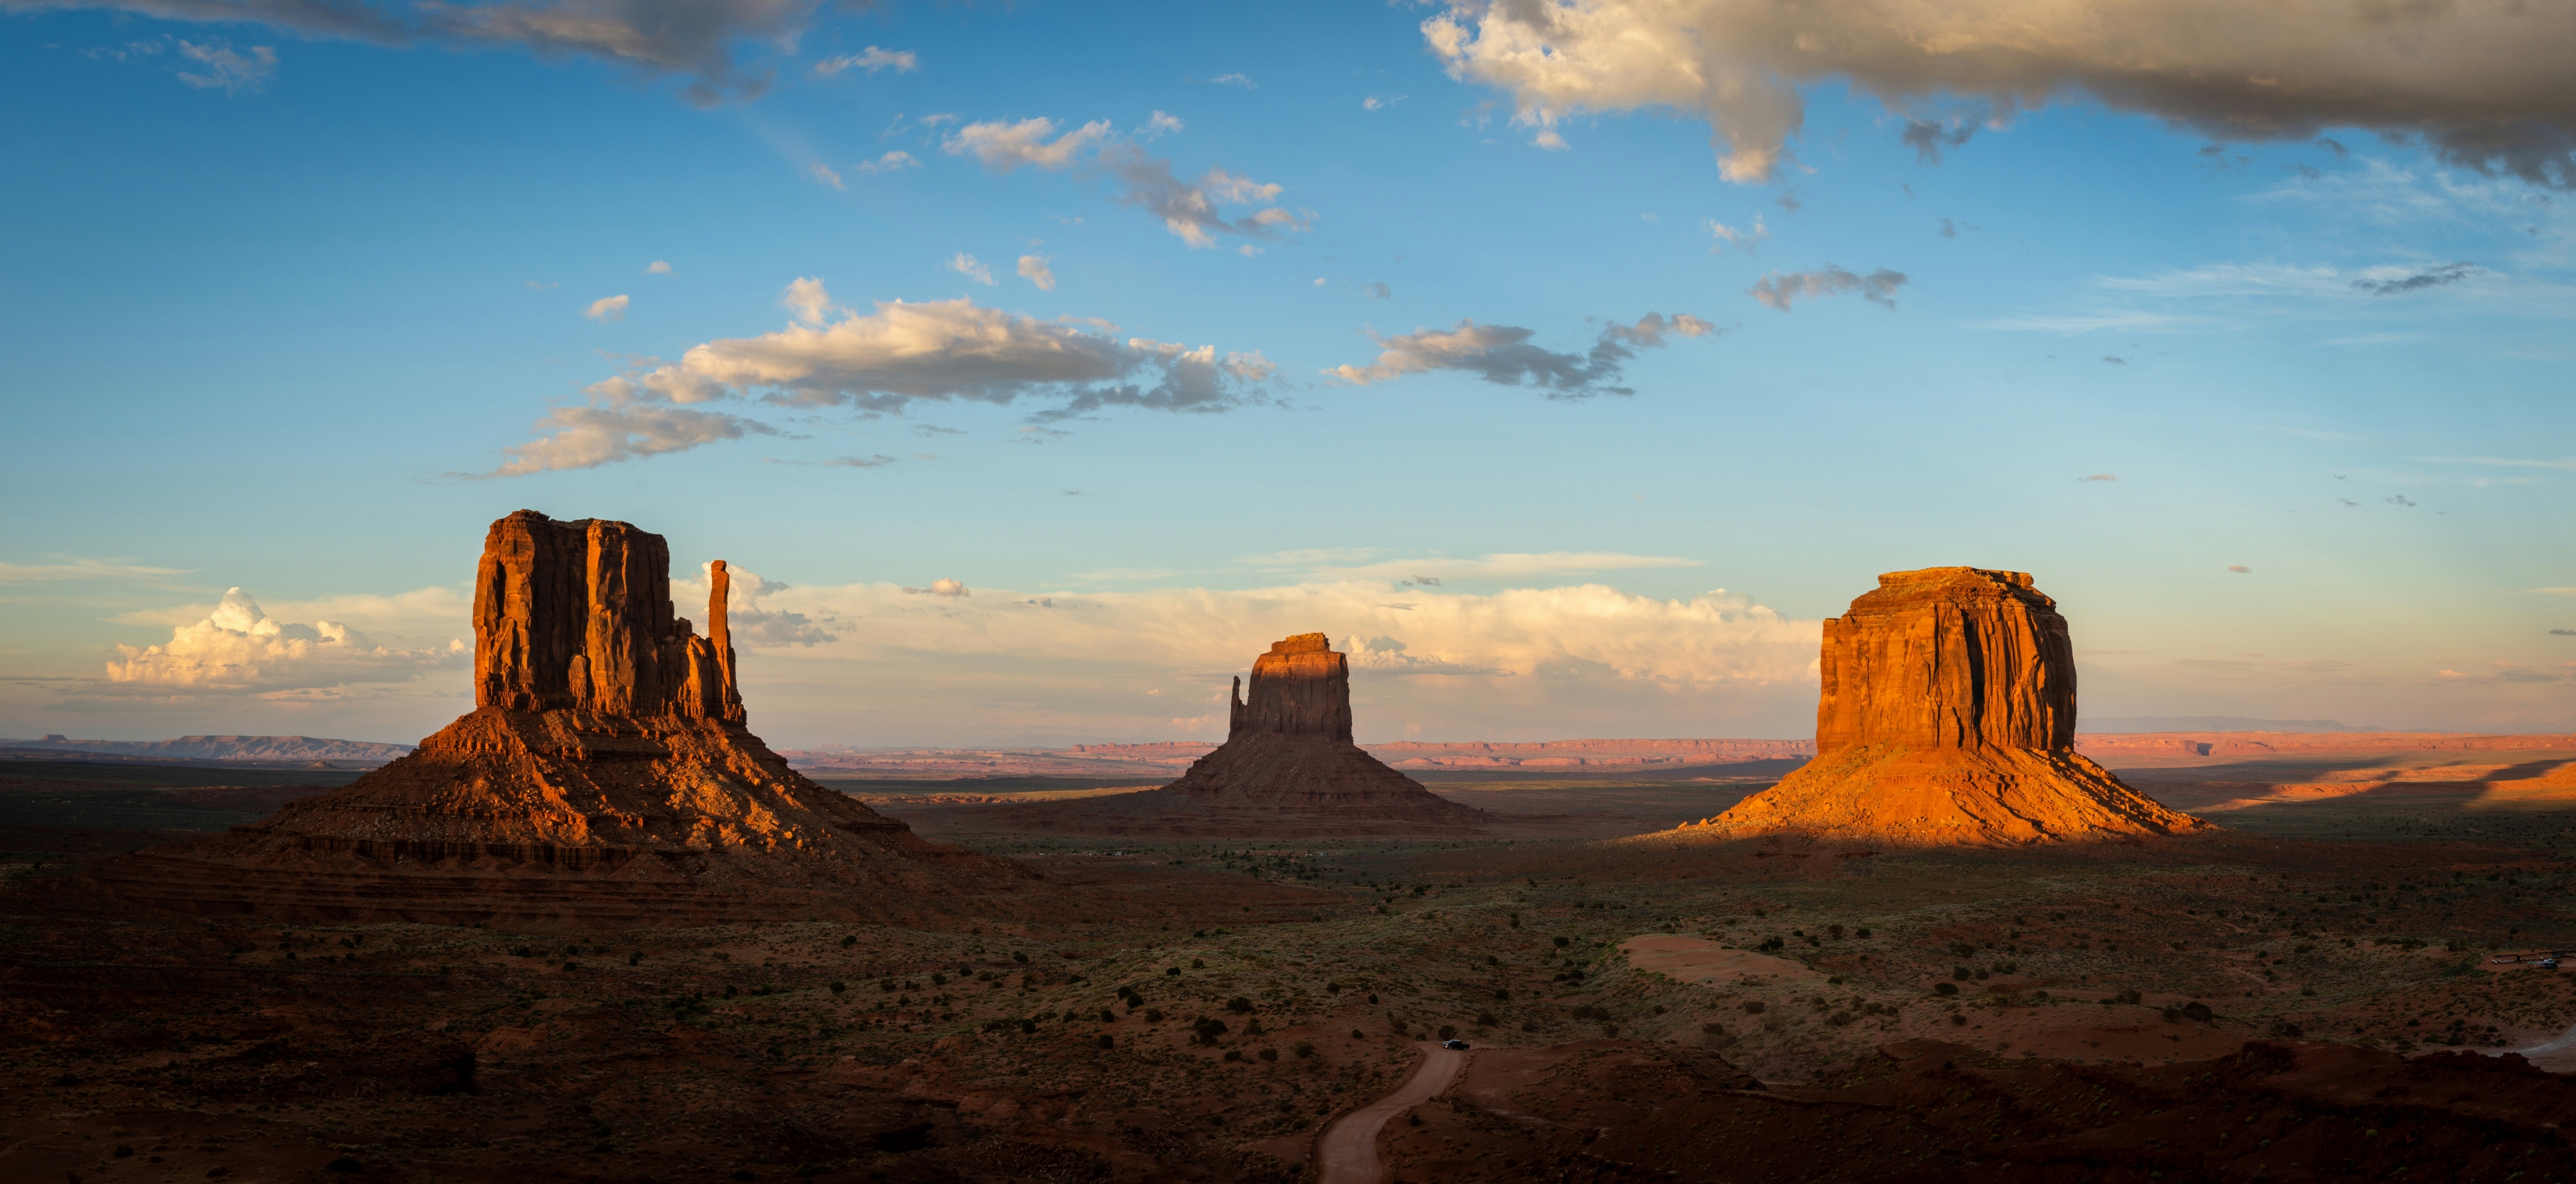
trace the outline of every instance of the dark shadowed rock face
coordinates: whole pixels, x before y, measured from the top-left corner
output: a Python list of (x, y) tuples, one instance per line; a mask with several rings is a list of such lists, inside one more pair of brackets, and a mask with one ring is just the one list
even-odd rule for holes
[(1790, 834), (1903, 845), (1997, 845), (2189, 834), (2217, 829), (2139, 794), (2073, 748), (2076, 715), (2074, 666), (2067, 622), (2024, 573), (1949, 567), (1883, 574), (1876, 589), (1856, 599), (1845, 616), (1824, 621), (1815, 760), (1717, 817), (1638, 841)]
[(732, 676), (734, 661), (724, 617), (728, 578), (722, 561), (716, 562), (709, 614), (712, 638), (695, 637), (689, 620), (675, 616), (669, 593), (669, 553), (665, 539), (626, 523), (602, 520), (560, 522), (524, 509), (492, 524), (478, 570), (475, 609), (478, 705), (511, 710), (585, 709), (618, 716), (676, 715), (741, 722), (746, 718)]
[(479, 569), (475, 616), (478, 706), (403, 757), (332, 793), (291, 803), (261, 824), (112, 861), (96, 874), (108, 899), (134, 908), (346, 919), (552, 924), (673, 924), (783, 916), (922, 920), (971, 897), (1014, 891), (1029, 875), (1017, 866), (918, 838), (907, 827), (802, 776), (744, 727), (724, 612), (730, 576), (721, 561), (713, 565), (709, 637), (698, 637), (669, 604), (668, 548), (663, 538), (617, 521), (558, 522), (524, 509), (493, 524)]

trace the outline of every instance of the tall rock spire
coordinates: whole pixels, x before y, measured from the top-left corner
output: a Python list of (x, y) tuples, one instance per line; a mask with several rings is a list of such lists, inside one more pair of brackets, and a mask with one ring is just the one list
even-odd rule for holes
[(669, 594), (669, 549), (664, 538), (622, 522), (603, 520), (560, 521), (523, 509), (492, 524), (478, 568), (475, 605), (477, 705), (516, 711), (576, 709), (627, 717), (679, 716), (744, 722), (723, 615), (728, 578), (721, 560), (713, 566), (712, 639), (695, 637), (687, 619), (675, 617)]

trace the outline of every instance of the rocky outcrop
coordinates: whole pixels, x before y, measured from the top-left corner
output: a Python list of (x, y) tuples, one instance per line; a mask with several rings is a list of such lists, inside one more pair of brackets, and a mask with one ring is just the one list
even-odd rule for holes
[(1325, 635), (1313, 632), (1284, 639), (1254, 660), (1248, 699), (1238, 678), (1231, 701), (1229, 739), (1191, 764), (1183, 776), (1160, 789), (1012, 811), (1011, 824), (1030, 830), (1139, 836), (1322, 837), (1455, 833), (1494, 821), (1487, 813), (1442, 798), (1368, 754), (1353, 742), (1348, 657), (1332, 650)]
[(1816, 757), (1811, 763), (1717, 817), (1651, 838), (1793, 834), (1911, 845), (1997, 845), (2187, 834), (2216, 828), (2146, 798), (2074, 749), (2076, 679), (2067, 623), (2025, 573), (1952, 567), (1883, 574), (1878, 588), (1856, 599), (1845, 616), (1824, 621)]
[(313, 918), (507, 924), (677, 924), (779, 917), (831, 917), (920, 924), (1020, 887), (1030, 876), (1014, 865), (918, 838), (904, 825), (803, 777), (745, 728), (725, 619), (726, 565), (714, 563), (707, 638), (672, 613), (666, 541), (620, 521), (560, 522), (523, 510), (493, 524), (477, 577), (477, 707), (399, 759), (330, 794), (294, 802), (259, 825), (110, 862), (94, 874), (104, 896), (134, 907)]
[(669, 592), (669, 553), (664, 539), (623, 522), (596, 520), (560, 522), (524, 509), (492, 524), (475, 581), (476, 693), (478, 706), (518, 711), (573, 709), (630, 717), (670, 715), (744, 722), (725, 617), (729, 579), (723, 561), (714, 562), (709, 610), (710, 637), (695, 637), (689, 620), (675, 616)]

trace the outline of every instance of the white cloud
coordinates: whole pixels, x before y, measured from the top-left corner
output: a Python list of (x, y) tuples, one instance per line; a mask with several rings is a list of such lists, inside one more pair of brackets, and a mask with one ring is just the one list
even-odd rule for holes
[[(1819, 625), (1790, 619), (1741, 595), (1719, 591), (1682, 599), (1649, 598), (1599, 584), (1475, 594), (1413, 589), (1391, 596), (1383, 582), (1326, 580), (1242, 589), (1180, 588), (1100, 594), (984, 589), (955, 598), (883, 584), (799, 588), (770, 598), (775, 604), (833, 623), (842, 640), (799, 654), (800, 679), (820, 664), (846, 664), (862, 703), (836, 693), (834, 711), (896, 716), (881, 724), (890, 735), (1023, 735), (1043, 731), (1091, 740), (1118, 735), (1168, 736), (1172, 718), (1203, 715), (1192, 702), (1221, 703), (1229, 680), (1278, 637), (1321, 630), (1353, 658), (1355, 703), (1364, 740), (1395, 733), (1405, 721), (1429, 721), (1439, 738), (1558, 738), (1644, 727), (1646, 734), (1793, 735), (1812, 722)], [(1097, 687), (1112, 679), (1167, 690), (1132, 707), (1104, 702)], [(1008, 691), (998, 694), (988, 672), (993, 659), (1009, 660)]]
[[(1163, 221), (1167, 229), (1194, 248), (1214, 247), (1216, 234), (1274, 238), (1282, 231), (1303, 231), (1311, 228), (1311, 218), (1272, 205), (1283, 191), (1281, 185), (1261, 183), (1214, 166), (1195, 182), (1183, 182), (1172, 172), (1170, 160), (1153, 158), (1132, 144), (1116, 144), (1101, 151), (1099, 162), (1126, 186), (1117, 201), (1141, 208)], [(1230, 220), (1220, 210), (1221, 206), (1262, 207)]]
[(659, 275), (669, 275), (673, 273), (671, 265), (665, 261), (655, 260), (645, 268), (646, 274)]
[(1029, 280), (1042, 291), (1053, 291), (1056, 281), (1046, 257), (1035, 255), (1023, 255), (1017, 259), (1017, 274)]
[(868, 175), (897, 172), (907, 168), (921, 167), (919, 161), (905, 151), (893, 150), (885, 153), (873, 160), (862, 162), (856, 166), (858, 173)]
[(1184, 130), (1186, 126), (1182, 120), (1160, 110), (1154, 110), (1146, 126), (1138, 134), (1143, 138), (1150, 139)]
[(1891, 310), (1895, 308), (1894, 293), (1909, 280), (1904, 273), (1882, 268), (1864, 277), (1828, 263), (1825, 268), (1809, 272), (1768, 273), (1747, 291), (1760, 302), (1784, 313), (1789, 312), (1796, 299), (1826, 297), (1857, 292), (1866, 300)]
[(1973, 327), (1996, 330), (2052, 332), (2070, 336), (2105, 329), (2140, 331), (2163, 331), (2204, 323), (2208, 319), (2203, 317), (2130, 311), (2118, 311), (2095, 314), (2031, 315), (1979, 323)]
[(182, 69), (176, 76), (186, 85), (202, 89), (221, 89), (229, 95), (244, 90), (258, 91), (276, 75), (278, 60), (271, 47), (254, 46), (247, 57), (222, 44), (198, 45), (182, 40), (177, 43), (180, 55), (196, 64), (197, 74)]
[(971, 596), (971, 591), (960, 581), (948, 578), (942, 578), (934, 581), (928, 588), (904, 587), (900, 590), (905, 594), (914, 595), (931, 595), (949, 598), (959, 598)]
[(1249, 77), (1241, 73), (1229, 73), (1209, 79), (1212, 83), (1224, 85), (1237, 85), (1247, 89), (1255, 89), (1256, 85)]
[(835, 171), (822, 162), (815, 161), (808, 164), (808, 173), (815, 181), (839, 190), (846, 190), (842, 177)]
[(1073, 166), (1082, 153), (1107, 139), (1112, 127), (1106, 120), (1091, 121), (1058, 137), (1055, 120), (1039, 117), (1015, 122), (994, 121), (966, 124), (944, 142), (943, 149), (953, 155), (974, 155), (991, 173), (1006, 174), (1026, 165), (1050, 171), (1061, 171)]
[(918, 67), (918, 56), (912, 51), (890, 51), (871, 45), (858, 54), (830, 57), (817, 62), (812, 69), (812, 75), (819, 77), (828, 77), (856, 67), (871, 75), (890, 67), (898, 74), (910, 72)]
[(604, 406), (621, 407), (651, 401), (691, 404), (763, 393), (768, 402), (792, 406), (848, 406), (868, 414), (899, 413), (916, 400), (1012, 403), (1023, 398), (1052, 398), (1056, 404), (1037, 413), (1039, 419), (1063, 418), (1115, 405), (1188, 412), (1224, 411), (1268, 400), (1261, 387), (1276, 378), (1276, 367), (1257, 353), (1217, 353), (1213, 346), (1191, 347), (1092, 331), (978, 306), (966, 298), (918, 303), (884, 301), (865, 314), (836, 305), (820, 280), (802, 278), (789, 286), (781, 300), (798, 322), (783, 330), (753, 338), (721, 339), (693, 347), (676, 363), (602, 381), (588, 389)]
[(1546, 392), (1551, 399), (1578, 399), (1600, 394), (1633, 394), (1630, 388), (1613, 385), (1637, 349), (1663, 347), (1667, 333), (1696, 338), (1722, 332), (1709, 322), (1685, 313), (1668, 318), (1651, 312), (1630, 326), (1609, 322), (1592, 348), (1583, 354), (1553, 352), (1532, 344), (1533, 330), (1463, 321), (1452, 330), (1422, 330), (1394, 337), (1371, 335), (1384, 351), (1367, 367), (1344, 365), (1324, 370), (1325, 375), (1359, 386), (1411, 374), (1440, 370), (1462, 371), (1499, 385), (1518, 386), (1525, 382)]
[(416, 650), (384, 647), (345, 623), (326, 619), (304, 624), (272, 618), (241, 588), (232, 588), (205, 618), (175, 627), (168, 643), (141, 647), (118, 645), (119, 658), (105, 665), (110, 684), (201, 692), (261, 692), (409, 681), (433, 670), (471, 665), (471, 648), (460, 638)]
[(991, 286), (994, 282), (989, 269), (970, 254), (960, 252), (942, 267), (958, 273), (983, 285)]
[(1664, 569), (1700, 566), (1699, 560), (1605, 552), (1495, 553), (1473, 558), (1428, 557), (1378, 560), (1376, 549), (1311, 549), (1241, 557), (1240, 563), (1251, 568), (1292, 571), (1320, 580), (1382, 580), (1437, 588), (1447, 579), (1509, 580), (1569, 575), (1591, 575), (1606, 571)]
[(2161, 118), (2221, 141), (2305, 139), (2330, 126), (2359, 126), (2392, 137), (2421, 137), (2447, 162), (2562, 187), (2576, 183), (2576, 123), (2566, 62), (2576, 57), (2576, 6), (2396, 0), (2247, 6), (2232, 0), (2110, 0), (2081, 4), (2025, 0), (1827, 0), (1792, 5), (1765, 0), (1452, 0), (1421, 29), (1452, 75), (1508, 91), (1520, 122), (1545, 129), (1576, 113), (1656, 109), (1686, 111), (1712, 122), (1723, 175), (1740, 183), (1772, 179), (1805, 118), (1800, 87), (1843, 78), (1900, 114), (1957, 144), (1974, 118), (1999, 123), (2017, 111), (2061, 101), (2088, 101)]
[(1389, 109), (1405, 100), (1409, 96), (1402, 94), (1381, 95), (1371, 95), (1363, 99), (1362, 106), (1365, 111), (1376, 111)]
[(604, 323), (622, 320), (628, 309), (630, 300), (627, 295), (621, 294), (599, 299), (590, 304), (584, 312), (585, 317)]
[(1760, 245), (1771, 236), (1762, 218), (1758, 214), (1754, 226), (1750, 231), (1739, 230), (1712, 219), (1707, 220), (1706, 226), (1715, 241), (1710, 249), (1713, 254), (1729, 246), (1739, 250), (1748, 257), (1755, 255)]

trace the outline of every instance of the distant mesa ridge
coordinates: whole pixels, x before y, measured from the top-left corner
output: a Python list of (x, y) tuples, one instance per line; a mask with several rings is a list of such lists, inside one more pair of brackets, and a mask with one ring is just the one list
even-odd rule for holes
[(1646, 839), (1790, 834), (1911, 845), (2001, 845), (2200, 833), (2216, 828), (2141, 795), (2076, 750), (2076, 673), (2066, 620), (2026, 573), (1947, 567), (1882, 574), (1877, 588), (1855, 599), (1846, 615), (1823, 622), (1816, 758), (1772, 787), (1714, 818)]
[(294, 736), (196, 735), (156, 741), (125, 741), (70, 739), (56, 733), (35, 740), (0, 739), (0, 747), (57, 751), (87, 755), (232, 762), (307, 762), (386, 763), (413, 751), (412, 745)]
[(107, 900), (128, 906), (196, 912), (435, 922), (669, 924), (816, 916), (917, 924), (967, 899), (1012, 890), (1031, 875), (1017, 866), (918, 838), (904, 825), (803, 777), (746, 729), (726, 623), (727, 568), (715, 562), (706, 637), (671, 610), (666, 541), (621, 521), (557, 521), (523, 509), (492, 524), (479, 567), (475, 609), (477, 706), (408, 754), (334, 792), (294, 802), (260, 824), (107, 862), (93, 875)]

